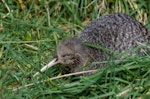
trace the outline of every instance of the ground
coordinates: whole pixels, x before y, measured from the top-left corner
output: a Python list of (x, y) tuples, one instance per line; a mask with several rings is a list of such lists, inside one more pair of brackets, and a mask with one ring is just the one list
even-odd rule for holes
[[(48, 98), (57, 99), (73, 99), (102, 98), (107, 98), (111, 99), (118, 98), (130, 98), (147, 99), (150, 95), (150, 55), (129, 57), (121, 61), (117, 65), (116, 62), (118, 60), (112, 60), (111, 65), (100, 69), (96, 74), (89, 77), (85, 76), (54, 78), (52, 77), (61, 77), (61, 72), (60, 65), (52, 68), (44, 73), (42, 73), (39, 77), (35, 78), (32, 77), (34, 73), (40, 70), (40, 68), (46, 64), (54, 58), (56, 54), (56, 47), (61, 40), (66, 38), (72, 36), (79, 34), (83, 29), (90, 21), (108, 13), (119, 12), (126, 13), (131, 16), (132, 16), (148, 28), (149, 28), (149, 13), (150, 9), (149, 5), (149, 1), (143, 0), (119, 0), (98, 0), (68, 0), (70, 1), (60, 0), (55, 1), (53, 0), (28, 0), (25, 2), (22, 0), (2, 0), (0, 8), (0, 99), (19, 98), (19, 99), (30, 98), (35, 98), (44, 99)], [(21, 89), (16, 90), (19, 86)], [(29, 84), (29, 87), (25, 86)], [(48, 79), (53, 78), (50, 80)]]

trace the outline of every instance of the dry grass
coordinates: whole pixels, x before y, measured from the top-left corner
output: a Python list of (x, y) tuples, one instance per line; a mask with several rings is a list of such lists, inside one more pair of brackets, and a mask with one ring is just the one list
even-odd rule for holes
[[(44, 73), (37, 78), (32, 77), (35, 72), (39, 71), (41, 67), (48, 63), (55, 55), (55, 49), (57, 44), (63, 39), (69, 36), (73, 36), (79, 33), (84, 27), (87, 24), (92, 20), (106, 14), (116, 12), (122, 12), (131, 15), (149, 28), (150, 19), (149, 18), (150, 10), (149, 1), (141, 0), (68, 0), (28, 0), (24, 2), (23, 0), (2, 0), (0, 8), (0, 99), (18, 98), (21, 99), (28, 98), (51, 99), (68, 99), (68, 98), (72, 99), (102, 98), (117, 99), (121, 98), (132, 99), (136, 98), (143, 99), (149, 98), (150, 94), (150, 66), (150, 57), (149, 55), (141, 57), (137, 56), (128, 58), (119, 62), (119, 64), (113, 64), (105, 68), (100, 69), (98, 73), (90, 77), (84, 76), (59, 78), (61, 74), (61, 69), (54, 67)], [(14, 92), (11, 90), (20, 86), (25, 86), (28, 84), (33, 84), (33, 86), (26, 87)], [(53, 77), (57, 77), (57, 75), (59, 79), (51, 80), (47, 80)], [(39, 83), (41, 81), (45, 82)]]

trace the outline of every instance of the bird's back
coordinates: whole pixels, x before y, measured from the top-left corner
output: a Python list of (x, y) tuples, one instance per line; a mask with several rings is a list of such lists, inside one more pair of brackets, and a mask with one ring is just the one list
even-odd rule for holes
[[(79, 35), (78, 36), (83, 42), (84, 43), (88, 43), (106, 48), (116, 52), (121, 52), (134, 48), (138, 46), (137, 42), (144, 44), (150, 43), (150, 35), (147, 30), (142, 24), (131, 17), (125, 14), (119, 13), (115, 13), (104, 16), (103, 16), (98, 19), (91, 21), (91, 23), (84, 28), (83, 32)], [(104, 51), (100, 49), (97, 49), (94, 48), (90, 49), (90, 52), (94, 52), (95, 56), (98, 60), (102, 60), (105, 56), (104, 55)], [(136, 53), (137, 52), (132, 52), (131, 55)]]

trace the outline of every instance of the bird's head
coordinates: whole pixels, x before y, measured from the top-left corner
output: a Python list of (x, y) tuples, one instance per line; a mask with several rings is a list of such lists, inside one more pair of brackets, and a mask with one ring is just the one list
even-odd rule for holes
[(87, 55), (86, 47), (83, 45), (81, 40), (77, 38), (68, 38), (64, 40), (57, 46), (57, 53), (58, 59), (60, 62), (61, 63), (67, 65), (80, 65), (82, 64), (84, 60)]
[[(45, 66), (41, 69), (41, 72), (43, 72), (47, 69), (59, 63), (66, 65), (67, 65), (67, 68), (68, 66), (70, 71), (69, 72), (74, 72), (80, 70), (82, 66), (88, 63), (90, 57), (89, 56), (88, 51), (88, 47), (84, 46), (81, 40), (75, 37), (73, 38), (68, 38), (64, 40), (61, 42), (60, 43), (57, 47), (57, 58), (55, 58)], [(34, 77), (40, 74), (38, 73), (40, 72), (38, 72), (32, 77)], [(67, 72), (69, 71), (65, 71)]]

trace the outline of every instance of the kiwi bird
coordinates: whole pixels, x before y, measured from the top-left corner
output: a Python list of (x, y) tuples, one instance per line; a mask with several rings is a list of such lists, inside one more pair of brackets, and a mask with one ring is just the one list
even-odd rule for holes
[[(64, 39), (57, 47), (57, 54), (58, 58), (56, 61), (59, 63), (65, 64), (66, 67), (70, 69), (67, 70), (72, 73), (73, 72), (79, 72), (77, 71), (96, 69), (100, 67), (102, 66), (100, 65), (93, 65), (83, 68), (85, 64), (91, 63), (95, 61), (103, 61), (110, 56), (114, 55), (114, 53), (110, 52), (112, 51), (120, 53), (137, 47), (140, 45), (137, 43), (144, 44), (149, 44), (150, 42), (150, 35), (147, 29), (139, 22), (133, 18), (125, 14), (121, 13), (112, 13), (114, 14), (109, 14), (105, 16), (103, 16), (97, 19), (90, 22), (84, 29), (80, 34), (75, 37)], [(88, 46), (84, 43), (87, 43), (96, 46), (100, 46), (107, 49), (112, 50), (107, 52), (103, 49), (90, 46)], [(138, 50), (128, 53), (128, 55), (135, 55), (140, 52), (142, 52), (143, 48), (139, 48)], [(124, 57), (120, 57), (121, 60)]]

